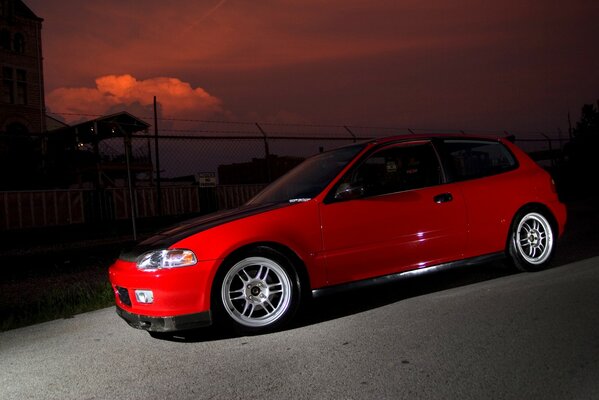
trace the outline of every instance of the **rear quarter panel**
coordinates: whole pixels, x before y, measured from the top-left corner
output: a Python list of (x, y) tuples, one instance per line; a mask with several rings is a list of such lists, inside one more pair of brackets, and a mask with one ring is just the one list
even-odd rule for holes
[(508, 233), (513, 217), (520, 208), (532, 200), (529, 193), (529, 177), (519, 169), (499, 175), (466, 181), (460, 184), (466, 204), (467, 214), (467, 236), (466, 257), (470, 257), (497, 252), (504, 250)]
[(460, 186), (465, 198), (468, 222), (468, 240), (466, 256), (470, 257), (497, 252), (504, 250), (511, 224), (518, 211), (524, 206), (532, 204), (541, 204), (549, 209), (558, 223), (559, 233), (563, 232), (563, 226), (565, 222), (565, 208), (559, 201), (553, 187), (550, 175), (540, 167), (521, 150), (510, 142), (503, 142), (517, 158), (519, 166), (516, 170), (492, 176), (461, 182)]

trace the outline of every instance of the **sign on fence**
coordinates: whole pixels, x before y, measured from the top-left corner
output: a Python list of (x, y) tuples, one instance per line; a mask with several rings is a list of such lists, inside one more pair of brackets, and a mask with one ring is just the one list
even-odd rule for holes
[(202, 187), (216, 187), (216, 173), (212, 172), (204, 172), (198, 174), (198, 178), (199, 186)]

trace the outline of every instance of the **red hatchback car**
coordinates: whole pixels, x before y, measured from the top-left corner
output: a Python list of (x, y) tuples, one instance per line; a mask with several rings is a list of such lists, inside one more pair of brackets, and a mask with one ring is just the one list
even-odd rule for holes
[(242, 207), (186, 221), (146, 240), (122, 254), (108, 271), (116, 297), (117, 313), (132, 326), (154, 333), (189, 329), (208, 325), (216, 321), (229, 324), (242, 334), (277, 329), (290, 319), (306, 297), (337, 290), (390, 281), (419, 273), (485, 262), (506, 256), (520, 270), (531, 271), (543, 269), (553, 256), (557, 239), (563, 232), (566, 219), (565, 206), (559, 202), (552, 177), (510, 141), (468, 136), (431, 135), (427, 136), (400, 136), (351, 145), (313, 156), (269, 186)]

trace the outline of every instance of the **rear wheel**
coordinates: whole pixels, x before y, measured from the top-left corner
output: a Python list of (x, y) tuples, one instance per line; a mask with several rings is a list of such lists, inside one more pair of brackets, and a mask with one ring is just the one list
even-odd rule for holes
[(291, 262), (282, 254), (269, 248), (262, 247), (251, 251), (225, 266), (216, 278), (213, 290), (213, 302), (217, 317), (232, 325), (239, 333), (255, 333), (273, 330), (282, 326), (292, 317), (296, 310), (300, 299), (300, 282), (297, 274)]
[(526, 211), (518, 214), (512, 225), (508, 247), (508, 252), (513, 263), (517, 268), (523, 271), (537, 271), (546, 268), (553, 255), (555, 246), (555, 240), (552, 226), (549, 220), (543, 213), (535, 211)]

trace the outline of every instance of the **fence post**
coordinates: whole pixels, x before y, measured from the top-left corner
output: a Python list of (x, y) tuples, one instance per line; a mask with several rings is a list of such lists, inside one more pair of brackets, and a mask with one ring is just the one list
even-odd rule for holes
[(94, 120), (93, 127), (93, 133), (92, 137), (93, 143), (93, 148), (96, 166), (97, 178), (97, 183), (98, 187), (102, 188), (103, 186), (101, 163), (101, 159), (99, 151), (99, 134), (97, 120)]
[(157, 103), (156, 96), (154, 96), (154, 122), (155, 144), (155, 155), (156, 177), (156, 189), (157, 193), (156, 198), (156, 213), (158, 216), (162, 216), (162, 203), (161, 188), (160, 165), (159, 149), (158, 138), (158, 130), (157, 107)]
[(126, 161), (127, 175), (129, 195), (130, 205), (131, 218), (132, 226), (133, 240), (137, 240), (136, 219), (136, 212), (135, 207), (133, 187), (131, 171), (131, 137), (129, 133), (124, 130), (118, 125), (120, 130), (123, 134), (124, 140)]
[(353, 138), (353, 142), (356, 143), (357, 139), (356, 135), (352, 132), (348, 126), (343, 126), (345, 130), (347, 130), (352, 137)]
[(268, 183), (272, 182), (271, 181), (270, 157), (270, 153), (268, 139), (266, 133), (259, 124), (259, 123), (256, 122), (255, 124), (263, 136), (265, 153), (265, 158), (266, 178)]
[(553, 152), (551, 139), (545, 134), (543, 132), (539, 133), (547, 140), (549, 149), (550, 159), (552, 168), (555, 167), (555, 162)]

